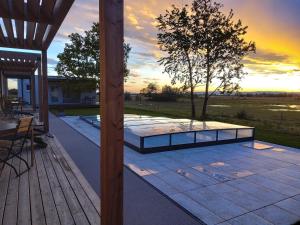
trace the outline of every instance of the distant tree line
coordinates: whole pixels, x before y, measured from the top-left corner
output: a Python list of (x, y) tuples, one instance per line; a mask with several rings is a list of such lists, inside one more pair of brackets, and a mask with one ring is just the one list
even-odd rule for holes
[(173, 102), (177, 101), (178, 98), (183, 96), (183, 92), (182, 89), (175, 87), (174, 87), (167, 85), (163, 86), (160, 91), (160, 89), (159, 86), (155, 83), (149, 83), (147, 86), (140, 91), (140, 95), (147, 98), (148, 100), (157, 101), (169, 101)]

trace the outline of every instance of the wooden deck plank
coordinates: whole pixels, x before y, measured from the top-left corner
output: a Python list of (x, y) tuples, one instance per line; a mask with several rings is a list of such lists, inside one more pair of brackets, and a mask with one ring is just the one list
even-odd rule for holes
[[(31, 221), (30, 202), (29, 183), (29, 178), (28, 173), (24, 173), (23, 175), (19, 177), (19, 191), (18, 195), (19, 200), (18, 205), (18, 218), (17, 225), (31, 225)], [(25, 171), (23, 170), (27, 169), (25, 164), (21, 162), (20, 167), (20, 171)], [(29, 152), (25, 151), (22, 155), (25, 160), (28, 160), (28, 153)]]
[(87, 195), (91, 201), (93, 205), (96, 209), (100, 217), (100, 199), (98, 195), (91, 186), (85, 178), (79, 169), (68, 154), (65, 150), (61, 144), (57, 139), (58, 138), (54, 138), (53, 141), (53, 142), (58, 150), (59, 150), (63, 157), (67, 160), (68, 164), (72, 170), (75, 175), (77, 180), (78, 180), (82, 187), (84, 191)]
[(45, 149), (41, 150), (40, 149), (36, 151), (36, 160), (38, 176), (39, 181), (40, 185), (42, 199), (45, 213), (46, 224), (57, 224), (57, 225), (61, 224), (59, 218), (55, 203), (52, 195), (52, 191), (50, 187), (45, 169), (42, 160), (41, 155), (41, 151), (46, 151), (49, 149)]
[(72, 171), (64, 157), (62, 157), (61, 153), (58, 148), (58, 146), (56, 146), (54, 142), (51, 142), (52, 150), (58, 159), (59, 165), (60, 163), (61, 168), (66, 168), (62, 170), (65, 174), (67, 178), (69, 183), (77, 197), (90, 223), (90, 224), (95, 225), (93, 224), (97, 225), (100, 224), (100, 218), (96, 209), (93, 205), (91, 201), (86, 194), (83, 189), (79, 182), (74, 175), (73, 171)]
[(68, 206), (64, 195), (60, 185), (56, 176), (53, 168), (51, 164), (50, 160), (46, 151), (42, 151), (41, 154), (42, 158), (46, 171), (47, 175), (53, 195), (57, 210), (58, 210), (59, 217), (62, 225), (71, 225), (75, 224), (75, 222), (73, 218), (70, 210)]
[[(68, 181), (63, 172), (63, 170), (60, 166), (58, 159), (52, 152), (53, 151), (47, 151), (50, 161), (51, 162), (59, 182), (63, 190), (65, 197), (70, 209), (73, 216), (76, 224), (81, 225), (85, 225), (85, 224), (89, 225), (88, 219), (87, 219), (85, 214), (79, 202)], [(49, 139), (48, 144), (51, 143), (51, 139), (50, 141)]]
[[(10, 167), (6, 166), (2, 172), (0, 178), (0, 224), (5, 225), (76, 225), (96, 225), (100, 224), (99, 206), (97, 210), (97, 201), (99, 204), (99, 199), (93, 191), (78, 169), (65, 152), (60, 143), (52, 139), (46, 139), (49, 144), (47, 148), (42, 150), (36, 149), (36, 157), (34, 166), (27, 172), (23, 173), (20, 177), (16, 177), (15, 173)], [(19, 159), (15, 158), (12, 162), (21, 172), (26, 169), (24, 162), (20, 163)], [(30, 152), (28, 148), (22, 155), (30, 164)]]
[[(18, 199), (18, 195), (19, 179), (14, 172), (15, 171), (11, 171), (10, 176), (9, 185), (7, 195), (5, 208), (3, 218), (3, 225), (10, 225), (17, 224), (17, 215), (18, 217), (17, 211)], [(15, 158), (13, 159), (12, 160), (12, 164), (17, 170), (18, 172), (20, 164), (20, 160), (16, 158)]]
[(29, 183), (30, 197), (31, 209), (32, 225), (38, 224), (41, 225), (46, 225), (45, 215), (44, 211), (40, 189), (37, 172), (37, 166), (35, 162), (33, 168), (32, 166), (29, 172)]
[(2, 224), (4, 212), (6, 201), (7, 194), (8, 190), (10, 176), (11, 170), (11, 168), (7, 166), (5, 166), (1, 174), (0, 179), (0, 214), (0, 220), (1, 224)]

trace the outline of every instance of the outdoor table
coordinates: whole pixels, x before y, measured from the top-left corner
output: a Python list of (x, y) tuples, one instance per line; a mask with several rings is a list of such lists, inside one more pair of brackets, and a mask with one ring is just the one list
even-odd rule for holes
[[(11, 135), (16, 131), (17, 121), (18, 120), (0, 120), (0, 139), (3, 138), (7, 137)], [(32, 128), (31, 133), (31, 166), (35, 165), (34, 164), (34, 160), (35, 156), (34, 151), (34, 133)]]

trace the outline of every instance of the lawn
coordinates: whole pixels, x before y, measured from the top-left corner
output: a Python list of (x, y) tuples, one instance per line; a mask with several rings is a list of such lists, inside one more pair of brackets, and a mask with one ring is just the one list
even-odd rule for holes
[[(213, 120), (257, 127), (256, 128), (256, 139), (284, 145), (293, 147), (300, 148), (300, 97), (235, 97), (212, 97), (210, 100), (208, 110), (209, 120)], [(190, 104), (187, 98), (183, 98), (175, 102), (160, 102), (144, 101), (140, 102), (134, 101), (127, 101), (125, 104), (125, 113), (158, 116), (165, 116), (175, 118), (190, 118)], [(65, 109), (64, 112), (67, 115), (92, 115), (99, 114), (99, 109), (95, 108), (82, 109), (76, 108), (78, 109)], [(197, 118), (200, 117), (202, 103), (202, 99), (199, 97), (196, 101), (197, 111)]]

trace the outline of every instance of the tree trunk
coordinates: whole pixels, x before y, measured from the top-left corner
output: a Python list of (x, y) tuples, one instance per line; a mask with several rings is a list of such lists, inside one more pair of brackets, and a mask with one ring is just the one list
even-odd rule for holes
[(206, 60), (207, 69), (206, 74), (206, 81), (205, 94), (203, 104), (202, 112), (201, 116), (201, 120), (206, 120), (207, 114), (207, 108), (209, 95), (208, 91), (209, 92), (210, 75), (210, 50), (207, 51)]
[(195, 114), (195, 108), (194, 93), (194, 88), (195, 87), (191, 86), (191, 91), (190, 95), (191, 103), (191, 110), (192, 116), (191, 114), (191, 119), (195, 119), (196, 115), (195, 116), (196, 112)]
[(207, 113), (207, 107), (209, 95), (208, 96), (209, 84), (209, 79), (207, 79), (205, 91), (205, 94), (203, 104), (201, 119), (204, 120), (206, 120), (206, 115), (207, 117), (206, 111)]
[(187, 58), (189, 73), (190, 92), (191, 108), (191, 119), (195, 119), (196, 115), (195, 107), (194, 94), (194, 87), (195, 89), (193, 82), (193, 71), (189, 56), (187, 51), (185, 51), (186, 56)]

